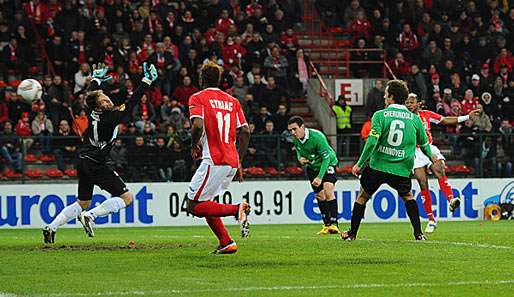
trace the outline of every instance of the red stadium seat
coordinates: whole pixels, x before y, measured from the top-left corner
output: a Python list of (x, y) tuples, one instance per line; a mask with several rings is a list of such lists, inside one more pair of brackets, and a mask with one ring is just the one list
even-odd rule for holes
[(54, 178), (58, 177), (62, 177), (65, 175), (61, 171), (55, 168), (50, 168), (46, 170), (45, 173), (46, 176)]
[(275, 176), (279, 175), (279, 173), (277, 169), (273, 167), (269, 167), (265, 169), (266, 174), (270, 175), (271, 176)]
[(352, 170), (353, 166), (349, 165), (348, 165), (344, 167), (343, 170), (344, 173), (347, 174), (351, 175), (352, 174)]
[(66, 173), (64, 174), (70, 177), (76, 177), (77, 175), (77, 170), (75, 169), (66, 169), (64, 173)]
[(285, 169), (286, 172), (291, 175), (301, 175), (305, 172), (304, 171), (301, 167), (295, 166), (290, 166)]
[(25, 172), (25, 175), (29, 178), (39, 178), (43, 176), (43, 173), (38, 169), (30, 169)]
[(263, 168), (259, 167), (249, 167), (251, 168), (247, 168), (247, 173), (252, 176), (262, 176), (266, 174), (266, 173)]
[(45, 162), (51, 162), (55, 161), (55, 156), (53, 155), (46, 155), (42, 154), (39, 158), (40, 161)]
[(473, 170), (465, 165), (457, 165), (453, 167), (453, 171), (457, 173), (461, 173), (468, 174), (473, 172)]
[(27, 154), (26, 156), (25, 154), (24, 160), (25, 162), (32, 163), (37, 161), (37, 157), (33, 154)]
[(5, 174), (6, 177), (9, 178), (13, 179), (20, 178), (22, 176), (21, 173), (16, 172), (12, 170), (8, 170)]

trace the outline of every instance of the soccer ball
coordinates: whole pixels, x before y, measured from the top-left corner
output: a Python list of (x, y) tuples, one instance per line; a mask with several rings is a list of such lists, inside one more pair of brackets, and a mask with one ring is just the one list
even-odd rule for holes
[(41, 85), (37, 80), (33, 79), (24, 79), (18, 86), (17, 90), (17, 94), (21, 96), (27, 104), (32, 104), (33, 101), (41, 99), (42, 93), (43, 90)]

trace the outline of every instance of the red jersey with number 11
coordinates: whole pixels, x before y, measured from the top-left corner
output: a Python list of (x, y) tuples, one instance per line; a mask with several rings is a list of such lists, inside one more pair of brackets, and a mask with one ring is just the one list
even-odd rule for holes
[(433, 140), (430, 130), (431, 130), (431, 123), (438, 124), (442, 121), (443, 117), (443, 116), (439, 114), (429, 110), (419, 110), (418, 113), (426, 129), (426, 132), (428, 137), (428, 141), (431, 145)]
[(238, 154), (235, 143), (236, 143), (237, 129), (247, 124), (244, 113), (238, 100), (218, 88), (208, 88), (192, 95), (189, 100), (190, 119), (198, 117), (203, 119), (203, 133), (201, 139), (203, 150), (202, 155), (202, 159), (207, 160), (214, 165), (229, 165), (234, 168), (238, 168)]

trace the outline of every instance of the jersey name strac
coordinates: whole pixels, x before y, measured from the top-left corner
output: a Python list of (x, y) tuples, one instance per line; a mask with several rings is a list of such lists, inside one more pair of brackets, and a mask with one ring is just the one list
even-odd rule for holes
[(431, 123), (438, 124), (442, 121), (443, 117), (443, 116), (434, 112), (427, 110), (420, 110), (418, 113), (426, 129), (426, 131), (428, 138), (429, 143), (432, 144), (433, 141), (431, 133)]
[(189, 107), (191, 120), (196, 117), (202, 118), (204, 122), (204, 128), (201, 140), (203, 148), (202, 159), (206, 159), (211, 161), (213, 165), (229, 165), (236, 169), (239, 161), (236, 145), (237, 129), (247, 124), (244, 114), (239, 101), (223, 91), (216, 88), (208, 88), (192, 95), (189, 100)]

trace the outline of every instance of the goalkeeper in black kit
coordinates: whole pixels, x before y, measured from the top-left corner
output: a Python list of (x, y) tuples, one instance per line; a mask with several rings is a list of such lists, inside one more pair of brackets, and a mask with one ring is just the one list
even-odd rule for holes
[[(87, 92), (86, 103), (89, 109), (88, 122), (88, 127), (84, 136), (83, 143), (79, 150), (79, 162), (77, 167), (78, 177), (78, 192), (77, 201), (63, 209), (50, 224), (44, 227), (43, 232), (44, 243), (54, 243), (57, 228), (76, 218), (80, 221), (89, 237), (94, 237), (93, 223), (95, 218), (119, 211), (132, 203), (133, 196), (119, 175), (113, 169), (108, 166), (110, 151), (114, 141), (117, 137), (118, 127), (124, 117), (132, 112), (132, 108), (139, 103), (145, 92), (157, 78), (157, 72), (154, 65), (143, 64), (144, 76), (140, 85), (134, 92), (129, 100), (119, 106), (115, 106), (111, 100), (100, 88), (102, 83), (113, 78), (107, 75), (108, 68), (100, 64), (93, 68), (92, 80)], [(95, 185), (111, 194), (112, 198), (106, 200), (100, 205), (86, 212), (84, 210), (90, 206), (93, 193), (93, 189)]]

